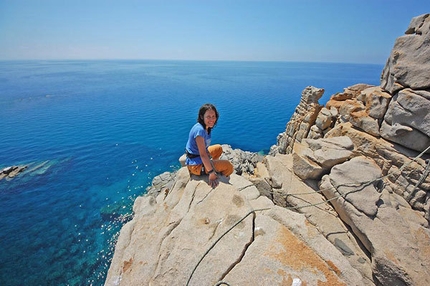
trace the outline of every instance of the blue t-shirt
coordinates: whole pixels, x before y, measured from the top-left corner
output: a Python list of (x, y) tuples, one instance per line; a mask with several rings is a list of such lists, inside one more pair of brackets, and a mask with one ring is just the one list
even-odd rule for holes
[[(189, 135), (188, 142), (187, 140), (186, 148), (187, 152), (195, 155), (199, 155), (199, 152), (196, 140), (195, 139), (199, 136), (203, 137), (205, 144), (205, 148), (207, 149), (211, 142), (211, 135), (207, 133), (203, 126), (199, 123), (196, 123), (191, 129)], [(202, 164), (202, 160), (200, 156), (193, 158), (188, 158), (187, 156), (185, 163), (187, 165), (197, 165)]]

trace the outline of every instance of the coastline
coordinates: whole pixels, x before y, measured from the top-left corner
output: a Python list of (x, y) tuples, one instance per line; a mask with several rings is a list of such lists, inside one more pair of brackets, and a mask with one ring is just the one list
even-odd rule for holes
[[(414, 71), (414, 59), (407, 57), (398, 60), (398, 54), (407, 55), (407, 50), (422, 42), (421, 26), (429, 27), (428, 14), (414, 18), (408, 30), (414, 39), (407, 45), (396, 45), (383, 71), (380, 86), (358, 84), (345, 88), (342, 93), (333, 94), (325, 106), (318, 104), (324, 90), (309, 86), (303, 90), (301, 100), (283, 133), (278, 136), (277, 143), (263, 159), (252, 162), (249, 171), (222, 181), (218, 189), (212, 190), (204, 183), (207, 178), (190, 176), (184, 167), (176, 173), (158, 177), (153, 184), (155, 191), (137, 199), (134, 206), (135, 217), (122, 228), (105, 285), (167, 284), (173, 281), (195, 285), (220, 282), (238, 284), (255, 285), (258, 280), (316, 283), (322, 279), (333, 285), (373, 285), (397, 283), (408, 285), (422, 285), (430, 283), (429, 258), (425, 255), (430, 247), (428, 184), (430, 184), (426, 166), (430, 157), (430, 134), (427, 130), (428, 121), (407, 121), (398, 106), (407, 104), (417, 115), (428, 112), (430, 94), (426, 89), (430, 86), (430, 82)], [(412, 70), (408, 83), (398, 80), (404, 69)], [(207, 246), (219, 244), (210, 257), (200, 265), (207, 252)], [(255, 261), (263, 265), (264, 271), (258, 271)], [(421, 136), (419, 142), (410, 140), (410, 136)], [(280, 251), (282, 255), (273, 255), (273, 246)], [(245, 223), (245, 219), (252, 213), (254, 217)], [(291, 250), (290, 244), (301, 245)], [(233, 235), (221, 241), (231, 231)], [(396, 132), (400, 128), (409, 132)], [(418, 249), (412, 256), (411, 249)], [(400, 37), (395, 43), (403, 43)], [(219, 257), (226, 259), (222, 264)], [(184, 260), (190, 263), (177, 263)]]

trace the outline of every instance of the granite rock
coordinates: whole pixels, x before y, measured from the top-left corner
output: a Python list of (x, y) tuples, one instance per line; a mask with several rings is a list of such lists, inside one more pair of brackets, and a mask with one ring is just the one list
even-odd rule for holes
[(306, 222), (305, 216), (274, 205), (272, 201), (262, 196), (251, 182), (240, 176), (233, 174), (229, 180), (224, 179), (216, 189), (211, 189), (206, 182), (207, 177), (190, 177), (185, 167), (177, 172), (174, 187), (168, 193), (160, 192), (157, 197), (147, 195), (136, 200), (134, 207), (135, 217), (122, 228), (108, 276), (105, 285), (214, 285), (221, 280), (233, 285), (268, 285), (290, 283), (296, 278), (309, 285), (315, 285), (323, 281), (331, 285), (361, 285), (362, 278), (359, 272), (352, 267), (344, 256), (311, 225)]
[(430, 163), (429, 102), (430, 98), (429, 59), (429, 38), (430, 16), (426, 14), (413, 19), (405, 34), (398, 39), (382, 73), (380, 87), (359, 83), (331, 96), (325, 107), (318, 103), (325, 89), (308, 86), (303, 90), (301, 100), (284, 131), (278, 135), (276, 145), (272, 146), (269, 155), (265, 156), (224, 146), (224, 158), (233, 161), (236, 173), (227, 178), (221, 178), (219, 186), (215, 189), (209, 188), (207, 176), (198, 177), (190, 176), (186, 168), (156, 176), (145, 195), (135, 200), (133, 219), (124, 225), (120, 233), (105, 285), (213, 285), (223, 282), (232, 285), (291, 285), (295, 282), (305, 285), (430, 285)]
[(393, 94), (402, 89), (409, 88), (416, 90), (426, 90), (430, 89), (430, 59), (430, 14), (424, 14), (413, 18), (404, 35), (400, 37), (396, 40), (393, 48), (381, 75), (381, 87)]

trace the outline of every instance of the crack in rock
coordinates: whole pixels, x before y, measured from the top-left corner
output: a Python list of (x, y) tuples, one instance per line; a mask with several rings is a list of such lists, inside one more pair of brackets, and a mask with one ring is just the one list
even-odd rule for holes
[(221, 281), (233, 270), (235, 266), (239, 264), (242, 260), (251, 244), (254, 242), (255, 238), (255, 225), (256, 213), (254, 212), (251, 214), (253, 215), (252, 220), (252, 233), (250, 241), (244, 245), (244, 248), (241, 254), (229, 267), (222, 275), (219, 281)]

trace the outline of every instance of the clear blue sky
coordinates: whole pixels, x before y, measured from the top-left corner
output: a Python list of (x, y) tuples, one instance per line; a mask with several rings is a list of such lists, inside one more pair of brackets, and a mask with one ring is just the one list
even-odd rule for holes
[(0, 60), (31, 59), (156, 59), (286, 61), (339, 62), (384, 64), (389, 54), (396, 38), (403, 35), (413, 17), (430, 12), (430, 0), (221, 0), (26, 0), (0, 0)]

